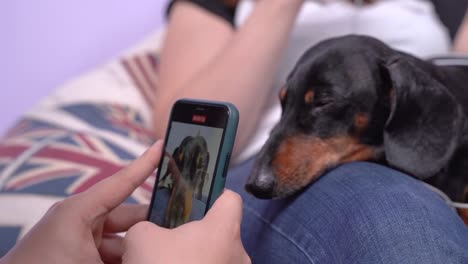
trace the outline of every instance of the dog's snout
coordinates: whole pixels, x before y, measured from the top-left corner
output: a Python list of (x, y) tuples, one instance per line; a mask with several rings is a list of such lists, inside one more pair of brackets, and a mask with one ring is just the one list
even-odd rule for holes
[(273, 198), (275, 185), (276, 185), (275, 178), (271, 175), (264, 173), (263, 173), (252, 179), (250, 179), (246, 185), (246, 190), (258, 198), (263, 199), (269, 199)]

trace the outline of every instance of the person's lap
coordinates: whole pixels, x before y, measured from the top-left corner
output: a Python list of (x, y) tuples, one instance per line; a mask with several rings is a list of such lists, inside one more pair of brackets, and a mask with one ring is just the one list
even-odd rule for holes
[(300, 194), (294, 197), (278, 200), (259, 200), (244, 191), (244, 184), (253, 163), (251, 160), (229, 171), (227, 187), (241, 194), (244, 201), (244, 213), (242, 227), (243, 244), (254, 263), (468, 263), (468, 230), (453, 210), (446, 205), (445, 201), (418, 181), (403, 174), (376, 164), (362, 162), (343, 165), (331, 171)]

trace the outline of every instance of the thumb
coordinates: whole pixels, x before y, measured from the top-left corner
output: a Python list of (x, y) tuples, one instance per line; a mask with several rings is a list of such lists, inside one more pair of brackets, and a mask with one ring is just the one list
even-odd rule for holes
[[(137, 224), (132, 227), (126, 232), (123, 245), (122, 263), (159, 263), (157, 258), (161, 258), (161, 254), (165, 255), (166, 251), (172, 247), (174, 247), (174, 235), (171, 230), (162, 228), (150, 222), (145, 221)], [(159, 262), (162, 263), (169, 263), (167, 262)]]
[(222, 195), (217, 199), (213, 205), (209, 210), (206, 215), (204, 219), (206, 222), (210, 222), (215, 225), (220, 223), (224, 225), (224, 224), (229, 223), (236, 225), (240, 225), (242, 218), (242, 199), (239, 194), (229, 190), (225, 189)]

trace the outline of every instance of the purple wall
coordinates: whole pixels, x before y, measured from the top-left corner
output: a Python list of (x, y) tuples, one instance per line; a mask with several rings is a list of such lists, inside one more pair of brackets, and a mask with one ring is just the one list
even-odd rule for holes
[(83, 0), (77, 1), (49, 0), (36, 1), (20, 0), (5, 0), (0, 2), (0, 108), (0, 134), (13, 123), (15, 119), (30, 108), (41, 98), (49, 94), (52, 90), (65, 81), (95, 66), (105, 62), (140, 40), (150, 32), (159, 28), (162, 22), (162, 10), (167, 0)]

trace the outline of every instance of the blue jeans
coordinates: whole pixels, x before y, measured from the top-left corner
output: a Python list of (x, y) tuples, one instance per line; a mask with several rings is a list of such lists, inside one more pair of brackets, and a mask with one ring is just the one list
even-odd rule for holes
[(431, 191), (420, 182), (401, 173), (376, 164), (360, 162), (343, 165), (331, 171), (298, 195), (287, 199), (277, 200), (258, 200), (244, 191), (244, 184), (253, 162), (251, 160), (229, 171), (227, 187), (239, 193), (244, 201), (242, 232), (243, 243), (253, 263), (409, 263), (468, 263), (468, 229), (454, 211), (436, 194)]

